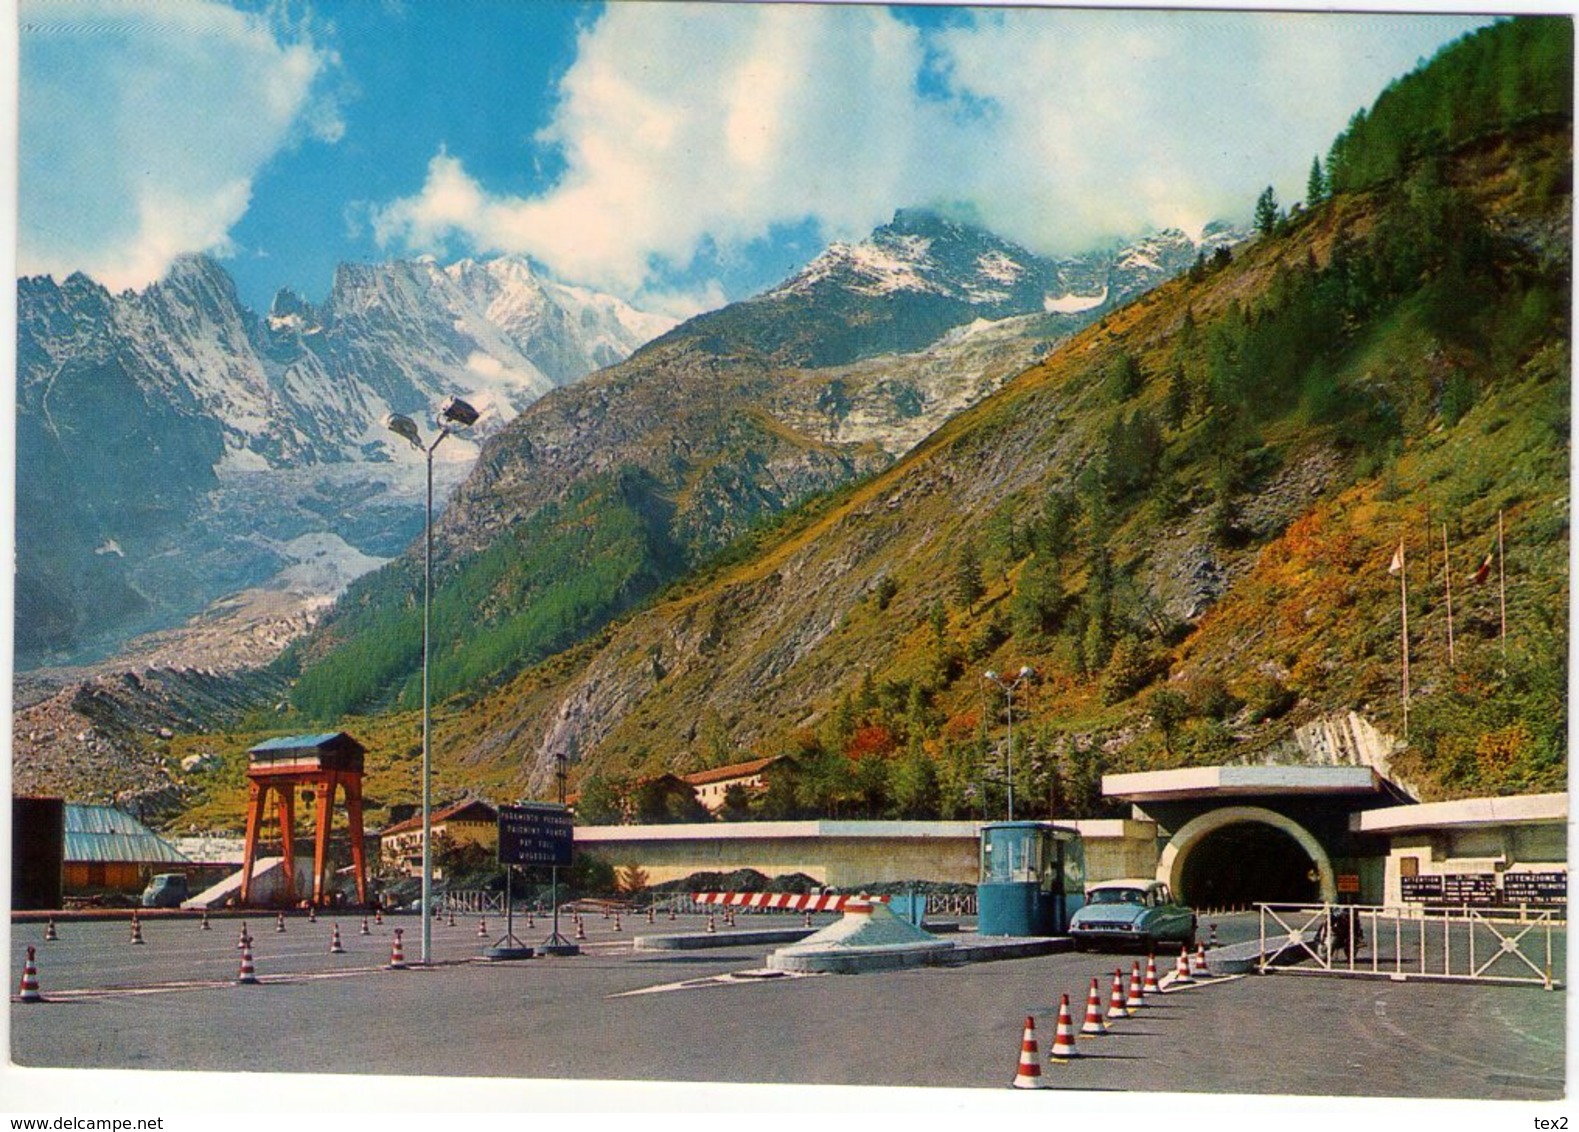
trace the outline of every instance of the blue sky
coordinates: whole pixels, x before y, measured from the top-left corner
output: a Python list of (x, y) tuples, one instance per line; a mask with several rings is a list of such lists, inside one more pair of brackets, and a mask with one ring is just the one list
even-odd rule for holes
[(1310, 161), (1388, 82), (1485, 18), (1177, 11), (921, 8), (827, 5), (385, 0), (222, 4), (214, 0), (21, 0), (18, 274), (86, 272), (115, 289), (146, 286), (186, 251), (220, 254), (248, 303), (262, 310), (282, 285), (318, 302), (327, 294), (338, 261), (528, 253), (554, 273), (680, 316), (753, 293), (791, 273), (833, 239), (858, 239), (902, 206), (963, 208), (1000, 233), (1047, 254), (1072, 253), (1150, 228), (1247, 217), (1258, 190), (1270, 182), (1286, 204), (1301, 197)]

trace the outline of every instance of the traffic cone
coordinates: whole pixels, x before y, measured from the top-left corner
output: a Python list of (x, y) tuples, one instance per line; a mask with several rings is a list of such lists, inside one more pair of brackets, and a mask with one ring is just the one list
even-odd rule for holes
[(649, 924), (655, 924), (655, 911), (653, 905), (648, 905), (646, 912), (646, 922)]
[(1156, 967), (1154, 954), (1149, 955), (1143, 987), (1143, 994), (1152, 994), (1161, 993)]
[(805, 910), (803, 917), (803, 926), (809, 928), (812, 926), (812, 918), (810, 910)]
[(583, 923), (578, 917), (575, 922), (575, 939), (579, 941), (583, 941), (587, 939)]
[(307, 918), (309, 923), (316, 923), (317, 919), (315, 911), (315, 906), (309, 904), (308, 911), (308, 916)]
[(332, 930), (332, 936), (331, 945), (329, 949), (329, 954), (345, 954), (337, 922), (335, 923)]
[(54, 918), (50, 917), (47, 922), (44, 937), (44, 941), (57, 941), (58, 937)]
[(480, 918), (476, 934), (479, 938), (485, 938), (488, 934), (486, 923), (486, 917)]
[(381, 907), (375, 907), (375, 916), (374, 923), (382, 927), (383, 921)]
[(28, 945), (26, 949), (26, 956), (20, 986), (19, 1002), (40, 1002), (44, 1001), (40, 992), (34, 946)]
[(672, 904), (668, 911), (668, 920), (673, 923), (677, 918), (676, 910)]
[(1022, 1040), (1022, 1044), (1017, 1072), (1011, 1086), (1018, 1089), (1041, 1089), (1047, 1086), (1041, 1081), (1039, 1050), (1034, 1031), (1034, 1019), (1027, 1015)]
[(601, 910), (602, 918), (606, 920), (609, 919), (610, 913), (608, 907), (605, 905)]
[(1200, 976), (1209, 976), (1209, 970), (1207, 964), (1204, 945), (1198, 944), (1198, 948), (1195, 956), (1192, 970), (1192, 974)]
[(1128, 996), (1124, 1004), (1128, 1013), (1133, 1014), (1144, 1005), (1144, 994), (1142, 984), (1142, 977), (1138, 960), (1133, 963), (1129, 983)]
[(284, 914), (283, 912), (278, 912), (277, 917), (276, 927), (275, 929), (276, 933), (284, 933), (287, 931)]
[(1108, 1020), (1122, 1019), (1128, 1017), (1123, 986), (1123, 977), (1121, 968), (1114, 971), (1108, 1010), (1106, 1016)]
[(134, 910), (131, 919), (131, 934), (129, 942), (134, 945), (141, 945), (145, 944), (145, 940), (143, 939), (139, 920), (137, 915)]
[(1190, 961), (1187, 949), (1181, 945), (1181, 952), (1176, 966), (1174, 982), (1175, 985), (1192, 984), (1194, 980), (1191, 975), (1190, 966)]
[(1219, 945), (1217, 931), (1217, 923), (1209, 923), (1209, 931), (1208, 946), (1215, 950)]
[(1098, 1036), (1108, 1034), (1109, 1028), (1101, 1013), (1099, 989), (1099, 979), (1093, 976), (1088, 997), (1085, 1018), (1080, 1033), (1086, 1036)]
[(244, 920), (241, 925), (236, 948), (238, 950), (244, 950), (250, 941), (250, 937), (248, 936), (246, 924)]
[(207, 931), (211, 930), (207, 909), (205, 908), (202, 914), (201, 925), (201, 930)]
[(395, 928), (389, 969), (396, 970), (406, 969), (406, 963), (403, 952), (403, 945), (402, 941), (403, 929)]
[(369, 923), (367, 917), (365, 916), (361, 920), (360, 935), (367, 936), (371, 934)]
[(448, 912), (446, 927), (456, 927), (456, 921), (453, 909)]
[(706, 925), (705, 929), (708, 934), (712, 934), (717, 931), (713, 914), (710, 910), (707, 914)]
[(613, 916), (613, 920), (612, 931), (617, 932), (622, 932), (622, 926), (620, 914), (616, 911)]
[(1061, 998), (1054, 1042), (1050, 1050), (1049, 1061), (1063, 1063), (1079, 1055), (1075, 1045), (1076, 1039), (1070, 1011), (1068, 994), (1062, 994)]
[(238, 985), (256, 985), (259, 981), (256, 976), (253, 958), (250, 946), (250, 939), (243, 946), (237, 982)]
[(529, 907), (527, 911), (527, 927), (529, 930), (534, 928), (535, 924), (532, 909)]

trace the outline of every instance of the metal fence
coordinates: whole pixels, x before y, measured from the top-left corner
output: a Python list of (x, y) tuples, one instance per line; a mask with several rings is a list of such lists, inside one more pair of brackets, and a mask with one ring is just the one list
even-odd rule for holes
[(504, 894), (485, 890), (455, 890), (444, 893), (440, 910), (460, 913), (481, 914), (491, 912), (503, 914), (505, 903)]
[(1562, 914), (1554, 910), (1480, 909), (1469, 907), (1259, 904), (1260, 972), (1385, 977), (1395, 981), (1418, 979), (1473, 981), (1540, 985), (1549, 991), (1562, 985), (1565, 938), (1554, 943), (1554, 934), (1567, 926)]

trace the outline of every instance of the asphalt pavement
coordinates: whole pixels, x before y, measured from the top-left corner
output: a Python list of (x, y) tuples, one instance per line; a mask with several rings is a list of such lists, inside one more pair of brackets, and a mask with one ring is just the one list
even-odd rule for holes
[[(407, 963), (418, 961), (419, 919), (393, 916), (362, 937), (359, 917), (339, 918), (344, 955), (328, 953), (332, 919), (309, 923), (297, 914), (279, 934), (270, 916), (248, 919), (259, 986), (237, 986), (239, 921), (215, 917), (207, 933), (193, 921), (145, 922), (142, 945), (130, 944), (126, 921), (60, 923), (58, 940), (44, 943), (42, 924), (12, 925), (12, 1057), (22, 1066), (637, 1080), (1005, 1089), (1015, 1074), (1025, 1017), (1034, 1017), (1046, 1082), (1056, 1088), (1216, 1093), (1556, 1100), (1564, 1095), (1565, 994), (1528, 987), (1278, 974), (1211, 981), (1156, 997), (1104, 1036), (1077, 1040), (1078, 1057), (1066, 1065), (1048, 1063), (1060, 994), (1068, 994), (1078, 1028), (1092, 977), (1097, 977), (1104, 1008), (1114, 969), (1129, 971), (1137, 956), (1077, 954), (841, 976), (763, 976), (766, 947), (726, 947), (684, 952), (637, 952), (636, 935), (704, 930), (701, 916), (648, 925), (643, 918), (584, 918), (583, 954), (492, 964), (479, 956), (504, 930), (492, 916), (484, 938), (474, 917), (434, 923), (432, 966), (387, 970), (395, 926), (402, 927)], [(15, 1002), (25, 945), (37, 948), (43, 1004)], [(1256, 937), (1256, 918), (1245, 914), (1218, 917), (1220, 943)], [(798, 923), (798, 916), (741, 916), (739, 928)], [(515, 935), (536, 946), (549, 934), (541, 917), (530, 930), (518, 918)]]

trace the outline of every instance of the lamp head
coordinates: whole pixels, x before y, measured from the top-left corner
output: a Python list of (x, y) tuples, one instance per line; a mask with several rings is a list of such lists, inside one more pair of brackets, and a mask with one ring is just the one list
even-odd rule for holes
[(1031, 666), (1027, 665), (1022, 667), (1018, 674), (1020, 678), (1029, 678), (1035, 674), (1034, 670)]
[(997, 681), (999, 678), (999, 674), (994, 670), (989, 670), (984, 673), (984, 678), (988, 680)]
[(416, 424), (410, 417), (397, 413), (391, 413), (386, 416), (384, 423), (389, 430), (408, 441), (414, 448), (420, 451), (424, 449)]
[(445, 422), (463, 427), (468, 427), (474, 424), (479, 418), (480, 414), (472, 405), (459, 397), (451, 396), (442, 405), (439, 412), (440, 419)]

